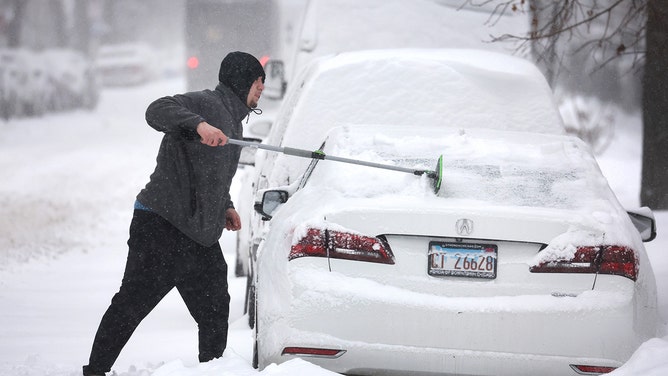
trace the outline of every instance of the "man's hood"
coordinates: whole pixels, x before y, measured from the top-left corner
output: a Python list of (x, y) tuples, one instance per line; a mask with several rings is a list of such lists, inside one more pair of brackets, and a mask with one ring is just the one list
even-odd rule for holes
[(247, 103), (247, 97), (253, 83), (258, 77), (262, 77), (263, 83), (265, 78), (265, 72), (260, 62), (253, 56), (247, 53), (236, 51), (228, 54), (221, 63), (219, 73), (219, 79), (220, 83), (230, 88), (239, 99), (245, 104)]

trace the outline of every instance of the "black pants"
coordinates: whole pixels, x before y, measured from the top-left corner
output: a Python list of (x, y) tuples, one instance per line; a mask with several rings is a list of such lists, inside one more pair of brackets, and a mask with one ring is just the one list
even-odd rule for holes
[(227, 267), (219, 243), (206, 248), (190, 239), (161, 217), (149, 211), (135, 210), (130, 229), (129, 250), (125, 271), (121, 286), (103, 317), (94, 340), (88, 365), (83, 367), (84, 375), (102, 374), (109, 371), (140, 322), (144, 319), (173, 287), (177, 288), (199, 329), (199, 361), (204, 362), (221, 356), (226, 347), (230, 298), (227, 283)]

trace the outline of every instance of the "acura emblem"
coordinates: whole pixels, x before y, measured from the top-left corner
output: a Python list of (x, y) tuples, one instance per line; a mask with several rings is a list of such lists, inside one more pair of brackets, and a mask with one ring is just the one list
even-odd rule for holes
[(474, 224), (472, 220), (463, 218), (456, 221), (456, 230), (459, 235), (466, 236), (470, 235), (473, 231), (473, 226)]

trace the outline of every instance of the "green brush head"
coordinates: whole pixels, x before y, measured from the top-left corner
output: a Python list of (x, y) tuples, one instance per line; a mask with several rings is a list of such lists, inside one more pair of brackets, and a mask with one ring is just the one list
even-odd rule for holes
[(434, 191), (437, 195), (442, 185), (443, 173), (443, 155), (440, 155), (438, 159), (436, 167), (434, 172), (434, 176), (433, 177), (432, 175)]
[(434, 193), (438, 194), (438, 191), (441, 190), (441, 183), (443, 183), (443, 155), (441, 154), (438, 158), (438, 162), (436, 162), (436, 169), (429, 172), (429, 176), (432, 180), (432, 184), (431, 184), (434, 189)]

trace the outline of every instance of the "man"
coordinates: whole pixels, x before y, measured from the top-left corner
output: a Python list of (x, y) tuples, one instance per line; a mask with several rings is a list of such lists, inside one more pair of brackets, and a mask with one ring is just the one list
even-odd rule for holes
[(227, 266), (218, 241), (224, 229), (238, 231), (242, 225), (230, 197), (229, 189), (238, 164), (241, 147), (226, 144), (229, 137), (242, 138), (242, 121), (257, 105), (264, 86), (265, 72), (256, 58), (244, 52), (231, 52), (220, 64), (219, 83), (215, 90), (206, 90), (161, 98), (150, 104), (146, 112), (147, 124), (164, 134), (157, 158), (157, 165), (145, 188), (138, 194), (128, 240), (129, 250), (125, 271), (121, 286), (103, 317), (94, 340), (88, 365), (83, 367), (84, 376), (103, 375), (110, 370), (120, 352), (138, 325), (172, 288), (176, 287), (199, 328), (199, 362), (205, 362), (221, 356), (226, 348), (230, 297), (227, 282)]

